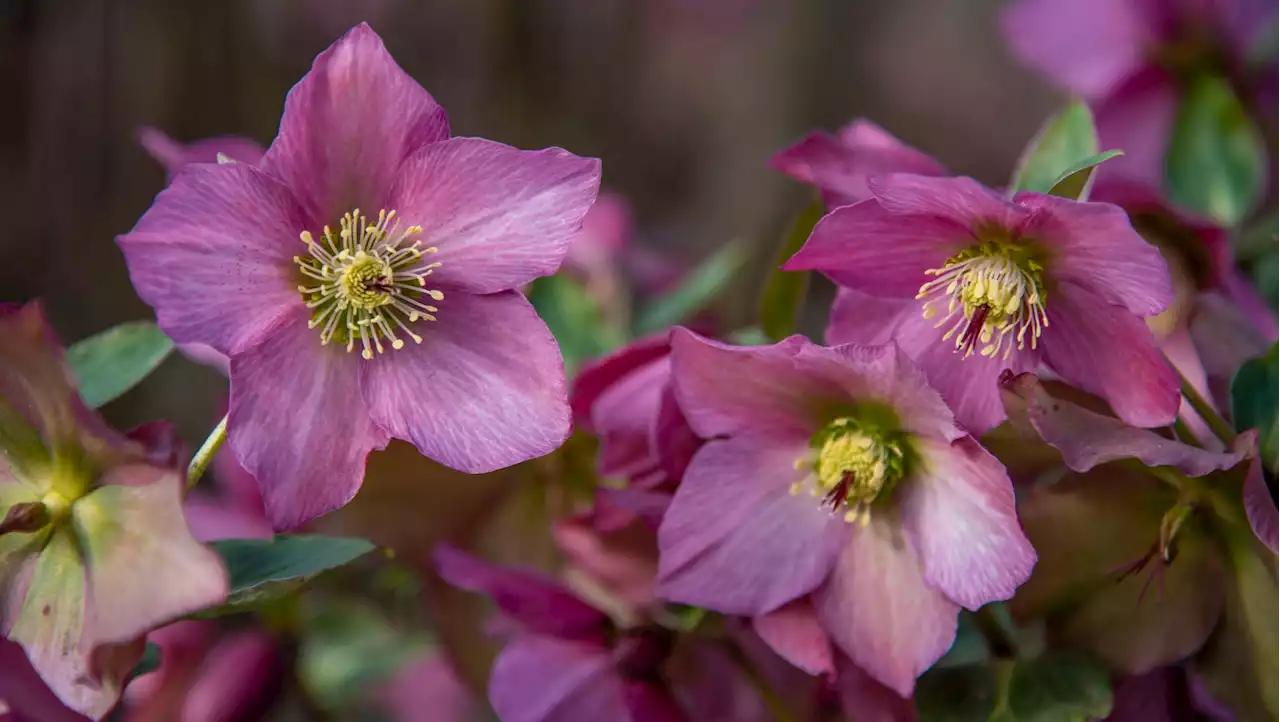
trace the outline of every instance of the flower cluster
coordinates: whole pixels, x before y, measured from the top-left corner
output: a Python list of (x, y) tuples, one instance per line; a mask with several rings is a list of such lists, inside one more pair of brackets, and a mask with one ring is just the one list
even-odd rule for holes
[[(267, 720), (274, 709), (320, 710), (335, 720), (374, 710), (398, 720), (472, 721), (485, 713), (479, 690), (502, 722), (725, 722), (990, 719), (1276, 719), (1276, 317), (1238, 268), (1221, 206), (1192, 208), (1162, 180), (1174, 97), (1211, 69), (1243, 94), (1255, 77), (1238, 42), (1253, 16), (1177, 3), (1019, 1), (1003, 15), (1012, 47), (1030, 63), (1086, 98), (1067, 107), (1032, 140), (1006, 189), (961, 176), (867, 120), (808, 136), (774, 156), (771, 167), (817, 191), (811, 220), (801, 213), (769, 282), (759, 326), (728, 332), (707, 309), (706, 273), (657, 301), (626, 257), (632, 217), (621, 195), (598, 196), (601, 164), (557, 148), (534, 151), (452, 134), (444, 111), (362, 23), (321, 53), (285, 101), (278, 135), (266, 150), (244, 138), (217, 138), (185, 146), (148, 127), (139, 140), (167, 169), (167, 185), (119, 244), (138, 295), (156, 310), (157, 363), (171, 345), (228, 375), (227, 414), (192, 458), (163, 423), (118, 434), (91, 409), (144, 378), (142, 340), (88, 340), (63, 353), (37, 303), (0, 309), (0, 720), (36, 720)], [(795, 331), (805, 287), (789, 282), (821, 274), (836, 286), (822, 343)], [(632, 290), (662, 323), (631, 322)], [(386, 549), (303, 587), (316, 574), (358, 559), (373, 547)], [(216, 483), (195, 488), (212, 465)]]

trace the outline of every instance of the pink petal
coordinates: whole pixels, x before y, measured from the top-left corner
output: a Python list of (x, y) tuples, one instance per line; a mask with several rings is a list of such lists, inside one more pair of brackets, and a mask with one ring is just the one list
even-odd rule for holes
[(989, 602), (1007, 600), (1030, 575), (1037, 556), (1018, 523), (1012, 485), (1002, 464), (968, 436), (947, 444), (928, 439), (915, 439), (920, 466), (910, 479), (904, 480), (900, 495), (903, 528), (920, 555), (926, 583), (944, 592), (952, 601), (974, 611)]
[(894, 340), (902, 324), (912, 317), (924, 314), (920, 302), (912, 298), (890, 298), (872, 295), (848, 287), (839, 287), (831, 309), (824, 339), (828, 345), (850, 344), (881, 345)]
[(669, 382), (664, 386), (657, 415), (651, 428), (650, 443), (665, 474), (665, 479), (673, 483), (678, 483), (702, 442), (689, 424), (676, 398), (674, 386)]
[(891, 689), (878, 682), (856, 665), (841, 657), (838, 682), (841, 701), (845, 712), (859, 722), (916, 722), (917, 718), (914, 705), (910, 699), (905, 699)]
[(1133, 425), (1145, 428), (1170, 425), (1176, 418), (1181, 401), (1179, 379), (1160, 353), (1148, 328), (1142, 320), (1121, 307), (1114, 306), (1069, 282), (1062, 282), (1048, 303), (1049, 325), (1042, 340), (1045, 362), (1067, 381), (1106, 399), (1121, 419)]
[(910, 697), (916, 679), (948, 650), (954, 639), (959, 608), (944, 595), (926, 584), (920, 563), (908, 540), (886, 520), (880, 519), (874, 513), (869, 526), (849, 525), (851, 538), (840, 555), (830, 579), (814, 593), (814, 602), (820, 621), (837, 646), (872, 677), (904, 697)]
[(1064, 463), (1074, 471), (1085, 472), (1101, 464), (1121, 459), (1137, 459), (1149, 467), (1174, 466), (1191, 476), (1200, 477), (1216, 471), (1232, 468), (1244, 458), (1243, 453), (1221, 453), (1208, 451), (1172, 440), (1148, 430), (1132, 427), (1118, 419), (1091, 411), (1068, 401), (1052, 397), (1033, 374), (1025, 374), (1006, 380), (1005, 387), (1026, 401), (1028, 420), (1043, 439), (1062, 453)]
[(447, 660), (443, 656), (431, 655), (413, 661), (398, 670), (389, 682), (381, 687), (377, 693), (383, 707), (390, 713), (392, 722), (470, 722), (475, 719), (478, 705), (471, 697), (468, 690), (455, 676)]
[(470, 473), (487, 472), (547, 454), (560, 446), (571, 432), (562, 359), (556, 342), (529, 302), (515, 291), (479, 296), (455, 291), (440, 302), (439, 320), (423, 327), (424, 342), (379, 356), (362, 367), (361, 382), (365, 407), (379, 426), (394, 437), (410, 440), (423, 455), (454, 469)]
[(183, 170), (130, 231), (117, 239), (128, 265), (132, 283), (142, 299), (155, 308), (160, 327), (178, 344), (203, 343), (224, 354), (233, 354), (256, 343), (280, 317), (303, 309), (293, 256), (303, 248), (298, 234), (309, 226), (288, 188), (251, 166), (195, 164)]
[(263, 156), (263, 149), (257, 142), (250, 139), (236, 136), (213, 137), (186, 144), (176, 141), (157, 128), (143, 126), (137, 132), (138, 141), (155, 160), (162, 164), (170, 175), (176, 174), (187, 163), (219, 163), (219, 156), (224, 155), (234, 161), (256, 166)]
[(1099, 169), (1102, 176), (1129, 179), (1160, 190), (1164, 187), (1165, 155), (1172, 137), (1173, 124), (1180, 93), (1178, 81), (1168, 71), (1152, 66), (1143, 69), (1128, 78), (1106, 97), (1094, 105), (1100, 148), (1122, 148), (1125, 154), (1109, 161)]
[(389, 435), (373, 423), (358, 384), (360, 364), (384, 362), (386, 357), (366, 362), (356, 353), (347, 353), (339, 346), (321, 346), (318, 330), (308, 328), (305, 318), (299, 314), (278, 325), (259, 346), (232, 358), (232, 387), (228, 427), (229, 446), (242, 465), (260, 483), (267, 516), (276, 529), (291, 529), (346, 504), (361, 487), (368, 452), (385, 447)]
[(890, 212), (878, 200), (869, 200), (832, 210), (816, 225), (806, 244), (781, 267), (786, 271), (819, 270), (840, 284), (875, 295), (912, 299), (929, 278), (925, 270), (941, 268), (949, 257), (975, 242), (968, 228), (957, 221), (928, 214), (907, 215)]
[(224, 539), (248, 538), (269, 539), (273, 536), (273, 530), (269, 522), (260, 515), (248, 514), (206, 494), (197, 492), (188, 497), (184, 505), (185, 515), (192, 534), (197, 539), (205, 542)]
[(404, 160), (425, 145), (449, 138), (447, 114), (432, 96), (398, 66), (377, 35), (367, 24), (361, 23), (316, 57), (312, 68), (288, 94), (278, 136), (263, 157), (261, 168), (277, 177), (294, 190), (311, 223), (306, 228), (316, 233), (324, 223), (335, 224), (342, 214), (357, 207), (374, 212), (388, 206), (386, 201)]
[(1268, 488), (1263, 472), (1261, 461), (1256, 458), (1251, 461), (1244, 486), (1244, 507), (1250, 523), (1256, 535), (1274, 554), (1277, 550), (1278, 540), (1277, 502)]
[(200, 343), (187, 343), (178, 345), (178, 350), (189, 359), (203, 365), (211, 367), (220, 372), (225, 376), (229, 375), (230, 362), (228, 356), (218, 351), (211, 346)]
[(889, 213), (894, 215), (931, 217), (943, 221), (948, 221), (971, 232), (988, 225), (1000, 228), (1014, 228), (1028, 216), (1027, 212), (995, 191), (969, 177), (935, 177), (905, 173), (894, 173), (869, 179), (869, 185), (880, 205)]
[(657, 461), (651, 438), (651, 431), (658, 415), (663, 396), (668, 391), (672, 365), (668, 357), (663, 357), (631, 372), (599, 395), (592, 409), (592, 427), (600, 438), (599, 473), (603, 476), (633, 476), (652, 469)]
[(831, 641), (820, 625), (811, 601), (806, 597), (789, 603), (780, 608), (753, 618), (752, 623), (754, 630), (773, 651), (792, 664), (811, 675), (834, 675), (835, 671)]
[[(178, 473), (145, 466), (122, 466), (106, 474), (99, 487), (72, 505), (72, 517), (79, 543), (85, 552), (88, 571), (88, 635), (94, 644), (125, 643), (144, 635), (148, 631), (183, 615), (222, 603), (228, 594), (228, 575), (218, 555), (197, 542), (191, 534), (182, 515), (181, 500), (184, 484)], [(164, 583), (147, 583), (144, 579), (161, 579)]]
[(1230, 380), (1242, 363), (1265, 353), (1269, 345), (1267, 337), (1259, 332), (1240, 308), (1218, 293), (1206, 292), (1198, 295), (1188, 329), (1210, 382), (1214, 398), (1224, 405), (1229, 397)]
[(534, 571), (491, 564), (450, 546), (442, 545), (435, 549), (433, 557), (438, 573), (449, 583), (460, 588), (489, 596), (502, 611), (534, 633), (574, 639), (602, 639), (609, 627), (608, 617), (579, 599), (557, 583)]
[(597, 501), (596, 519), (580, 516), (554, 522), (552, 532), (556, 545), (574, 570), (584, 572), (592, 581), (608, 590), (611, 595), (633, 610), (646, 610), (655, 606), (654, 583), (657, 573), (657, 547), (655, 529), (636, 516), (629, 515), (628, 523), (619, 526), (618, 519), (610, 519), (612, 528), (604, 529), (592, 524), (601, 516), (601, 504)]
[(658, 681), (641, 678), (642, 679), (623, 679), (624, 695), (631, 722), (688, 722), (689, 718), (681, 708), (665, 685)]
[(1033, 68), (1066, 88), (1089, 98), (1095, 98), (1109, 91), (1143, 62), (1148, 45), (1156, 40), (1148, 18), (1138, 10), (1140, 3), (1123, 0), (1074, 0), (1068, 3), (1060, 3), (1053, 0), (1020, 0), (1003, 11), (1001, 25), (1006, 39), (1018, 55)]
[(456, 138), (427, 146), (406, 161), (390, 197), (389, 207), (395, 208), (404, 222), (422, 226), (422, 244), (440, 249), (430, 260), (441, 263), (432, 280), (473, 293), (491, 293), (520, 287), (538, 277), (550, 275), (557, 271), (597, 194), (601, 174), (599, 160), (578, 157), (558, 148), (529, 152), (479, 138)]
[[(1158, 340), (1159, 348), (1167, 360), (1181, 376), (1197, 391), (1212, 404), (1213, 394), (1209, 384), (1209, 380), (1188, 327), (1182, 324)], [(1206, 448), (1217, 451), (1222, 448), (1205, 421), (1196, 412), (1190, 403), (1185, 398), (1181, 401), (1179, 416), (1186, 424), (1188, 429)]]
[(591, 411), (601, 394), (635, 371), (669, 355), (671, 349), (667, 333), (636, 341), (604, 357), (586, 364), (574, 378), (570, 401), (575, 423), (586, 426), (588, 430), (595, 431), (590, 425)]
[(502, 722), (586, 722), (590, 720), (627, 720), (629, 716), (624, 688), (607, 648), (594, 644), (526, 634), (517, 638), (503, 649), (494, 664), (489, 683), (489, 699)]
[(733, 614), (753, 616), (769, 612), (815, 588), (828, 574), (843, 541), (843, 523), (820, 505), (820, 499), (790, 493), (790, 485), (801, 476), (793, 464), (807, 452), (807, 438), (744, 436), (706, 444), (695, 456), (659, 529), (659, 575), (657, 595), (671, 600)]
[[(1024, 192), (1015, 196), (1015, 201), (1034, 212), (1034, 217), (1020, 230), (1051, 255), (1047, 261), (1048, 271), (1055, 279), (1066, 280), (1112, 304), (1123, 306), (1138, 316), (1153, 316), (1165, 310), (1173, 301), (1174, 293), (1169, 270), (1159, 250), (1140, 236), (1133, 228), (1125, 211), (1117, 206), (1103, 203), (1079, 202), (1053, 196)], [(1051, 308), (1055, 300), (1052, 290), (1047, 301)]]
[(1188, 710), (1190, 700), (1186, 699), (1185, 685), (1181, 668), (1167, 666), (1142, 675), (1122, 677), (1114, 685), (1114, 701), (1107, 722), (1177, 722)]
[(182, 722), (235, 722), (252, 716), (276, 691), (275, 687), (280, 683), (282, 667), (275, 641), (265, 632), (251, 629), (228, 636), (209, 652), (188, 691), (182, 707)]
[(88, 722), (88, 718), (66, 707), (51, 691), (33, 668), (20, 646), (0, 637), (0, 710), (6, 710), (9, 714), (0, 711), (0, 719), (22, 722), (29, 720), (36, 722)]

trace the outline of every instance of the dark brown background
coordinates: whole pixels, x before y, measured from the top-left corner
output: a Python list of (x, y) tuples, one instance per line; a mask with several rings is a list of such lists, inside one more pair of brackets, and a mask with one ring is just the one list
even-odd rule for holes
[[(866, 115), (960, 171), (996, 184), (1005, 178), (1020, 148), (1055, 102), (1053, 93), (1014, 63), (996, 32), (994, 0), (347, 0), (0, 0), (0, 268), (0, 301), (43, 297), (61, 335), (69, 340), (151, 312), (134, 296), (113, 237), (129, 228), (163, 184), (163, 171), (134, 142), (138, 126), (152, 123), (184, 141), (219, 134), (244, 134), (266, 144), (273, 138), (284, 96), (319, 51), (359, 19), (371, 21), (400, 63), (447, 108), (457, 135), (481, 135), (527, 148), (557, 145), (604, 160), (605, 184), (632, 200), (644, 241), (693, 261), (732, 237), (768, 246), (805, 196), (801, 188), (765, 168), (770, 154), (813, 127), (835, 128), (856, 115)], [(153, 378), (108, 409), (121, 425), (156, 417), (176, 418), (187, 438), (200, 439), (211, 425), (226, 384), (217, 374), (175, 356)], [(748, 318), (768, 254), (764, 252), (727, 299), (729, 315)]]

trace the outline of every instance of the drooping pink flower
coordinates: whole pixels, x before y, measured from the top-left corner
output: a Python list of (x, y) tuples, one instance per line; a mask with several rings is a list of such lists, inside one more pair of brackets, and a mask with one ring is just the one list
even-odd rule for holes
[(905, 144), (873, 122), (859, 117), (833, 135), (825, 132), (815, 132), (773, 156), (770, 162), (771, 167), (799, 181), (813, 185), (819, 189), (828, 208), (851, 204), (872, 197), (867, 182), (869, 178), (889, 173), (902, 172), (930, 176), (946, 175), (945, 167), (931, 157)]
[(975, 434), (985, 433), (1004, 418), (996, 381), (1002, 371), (1027, 372), (1044, 363), (1069, 382), (1106, 398), (1126, 422), (1145, 427), (1171, 424), (1180, 404), (1178, 377), (1161, 356), (1142, 318), (1160, 313), (1172, 300), (1170, 274), (1159, 252), (1135, 233), (1121, 208), (1022, 191), (1009, 200), (971, 179), (894, 174), (869, 180), (874, 198), (834, 210), (819, 222), (805, 246), (783, 266), (788, 270), (819, 269), (845, 287), (834, 305), (826, 337), (830, 343), (883, 343), (892, 338), (922, 368), (964, 425)]
[(672, 335), (674, 384), (681, 406), (694, 430), (708, 441), (695, 456), (660, 526), (659, 597), (733, 614), (760, 617), (810, 593), (822, 628), (860, 668), (904, 697), (911, 693), (916, 677), (943, 655), (955, 636), (957, 611), (1008, 598), (1029, 575), (1035, 556), (1015, 517), (1012, 486), (1002, 466), (955, 423), (950, 411), (920, 373), (894, 346), (824, 348), (797, 336), (772, 346), (732, 348), (678, 329)]
[(642, 488), (671, 488), (677, 484), (700, 441), (684, 419), (671, 387), (670, 347), (666, 336), (638, 341), (582, 369), (575, 379), (571, 399), (576, 424), (600, 437), (599, 472), (603, 477), (621, 477)]
[(185, 144), (175, 140), (157, 128), (145, 126), (138, 130), (138, 141), (147, 152), (167, 170), (170, 180), (186, 165), (192, 163), (215, 163), (228, 161), (256, 166), (263, 157), (263, 148), (254, 140), (238, 136), (224, 136), (204, 139)]
[(153, 441), (154, 449), (117, 433), (86, 408), (74, 388), (73, 376), (38, 304), (0, 308), (0, 500), (0, 599), (0, 625), (8, 639), (21, 645), (35, 670), (65, 705), (94, 719), (100, 718), (116, 703), (124, 678), (141, 656), (143, 634), (176, 617), (221, 602), (227, 594), (228, 578), (217, 555), (194, 540), (182, 516), (183, 475), (174, 467), (175, 447), (154, 424), (138, 436)]
[(373, 30), (360, 24), (319, 56), (312, 69), (288, 95), (279, 135), (258, 164), (191, 164), (184, 168), (130, 233), (119, 239), (137, 292), (156, 309), (159, 325), (178, 343), (204, 343), (231, 357), (230, 447), (262, 487), (267, 512), (276, 528), (291, 528), (348, 502), (359, 488), (367, 454), (397, 437), (411, 441), (426, 457), (473, 474), (503, 467), (556, 449), (570, 431), (562, 360), (551, 334), (517, 288), (557, 269), (597, 192), (600, 163), (556, 149), (531, 152), (476, 138), (451, 138), (444, 110), (394, 62)]
[(1179, 97), (1187, 78), (1198, 72), (1226, 73), (1245, 85), (1274, 91), (1274, 76), (1245, 69), (1245, 59), (1276, 12), (1275, 4), (1262, 0), (1227, 0), (1208, 2), (1177, 0), (1075, 0), (1065, 3), (1048, 0), (1020, 0), (1010, 5), (1001, 18), (1005, 37), (1020, 59), (1059, 85), (1089, 100), (1094, 109), (1101, 148), (1123, 148), (1125, 155), (1108, 162), (1099, 170), (1102, 177), (1123, 177), (1161, 188), (1164, 176), (1164, 155), (1170, 141)]

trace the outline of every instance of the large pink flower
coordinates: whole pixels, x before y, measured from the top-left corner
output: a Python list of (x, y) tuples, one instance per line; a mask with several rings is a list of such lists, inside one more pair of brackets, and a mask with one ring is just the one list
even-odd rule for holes
[(230, 357), (231, 394), (228, 438), (237, 457), (262, 486), (267, 513), (277, 528), (292, 528), (349, 501), (359, 487), (367, 454), (395, 437), (410, 440), (425, 456), (465, 472), (485, 472), (547, 453), (561, 444), (570, 429), (561, 358), (551, 334), (516, 288), (556, 270), (597, 193), (600, 163), (556, 149), (531, 152), (476, 138), (451, 138), (444, 109), (395, 64), (375, 32), (361, 24), (324, 52), (288, 97), (278, 136), (259, 164), (188, 164), (130, 233), (119, 239), (138, 293), (156, 309), (159, 325), (178, 343), (203, 343)]
[(672, 600), (748, 617), (764, 615), (810, 593), (822, 628), (859, 667), (903, 696), (910, 695), (916, 677), (943, 655), (953, 641), (958, 610), (1008, 598), (1029, 575), (1036, 558), (1015, 517), (1013, 489), (1003, 467), (956, 424), (948, 408), (919, 372), (894, 346), (824, 348), (797, 336), (768, 347), (731, 347), (676, 329), (672, 337), (675, 391), (694, 430), (709, 441), (697, 452), (659, 529), (660, 564), (658, 594)]
[(1162, 312), (1173, 298), (1170, 276), (1160, 252), (1137, 235), (1123, 210), (1108, 204), (1078, 202), (1024, 191), (1008, 199), (966, 177), (937, 178), (895, 173), (869, 181), (874, 198), (834, 210), (818, 223), (805, 246), (783, 266), (788, 270), (819, 269), (847, 288), (837, 299), (828, 330), (828, 342), (883, 343), (893, 338), (924, 370), (963, 423), (973, 434), (985, 433), (1005, 417), (996, 384), (1002, 370), (1031, 371), (1043, 362), (1066, 380), (1107, 399), (1124, 420), (1142, 427), (1166, 425), (1174, 420), (1180, 402), (1178, 377), (1164, 360), (1142, 318)]

